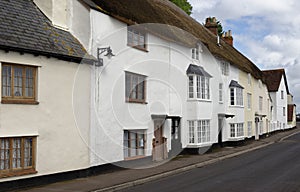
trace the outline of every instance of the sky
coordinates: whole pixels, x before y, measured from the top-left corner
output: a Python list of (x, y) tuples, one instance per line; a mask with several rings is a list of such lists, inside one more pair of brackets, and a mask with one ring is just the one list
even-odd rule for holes
[(284, 68), (287, 76), (290, 92), (294, 97), (294, 101), (297, 105), (297, 112), (300, 112), (300, 10), (300, 0), (189, 0), (193, 8), (191, 16), (201, 23), (205, 23), (205, 18), (215, 16), (221, 22), (224, 31), (232, 30), (232, 34), (234, 41), (234, 47), (246, 56), (262, 70)]

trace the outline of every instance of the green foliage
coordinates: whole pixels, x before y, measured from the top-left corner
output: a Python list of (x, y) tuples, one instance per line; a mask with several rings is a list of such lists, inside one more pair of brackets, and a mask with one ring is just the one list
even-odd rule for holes
[(221, 37), (223, 34), (224, 33), (222, 25), (220, 21), (217, 21), (217, 23), (218, 35)]
[(192, 8), (193, 8), (190, 3), (186, 0), (169, 0), (179, 7), (189, 15), (192, 13)]

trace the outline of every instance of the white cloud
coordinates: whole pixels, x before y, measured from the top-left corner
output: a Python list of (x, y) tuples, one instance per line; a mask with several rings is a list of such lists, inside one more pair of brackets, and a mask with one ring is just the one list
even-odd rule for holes
[[(219, 21), (223, 24), (223, 28), (233, 30), (234, 43), (235, 47), (262, 69), (285, 68), (286, 70), (290, 90), (294, 96), (294, 98), (297, 102), (298, 106), (300, 106), (300, 40), (300, 1), (296, 0), (238, 0), (240, 1), (234, 0), (189, 0), (193, 7), (193, 12), (192, 16), (202, 24), (208, 16), (216, 16)], [(299, 100), (297, 97), (299, 94)]]

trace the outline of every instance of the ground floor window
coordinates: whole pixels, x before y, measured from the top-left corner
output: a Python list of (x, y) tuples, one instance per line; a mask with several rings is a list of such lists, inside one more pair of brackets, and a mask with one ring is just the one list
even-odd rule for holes
[(248, 131), (248, 136), (252, 136), (252, 121), (248, 121), (247, 123)]
[(36, 141), (36, 137), (14, 137), (10, 138), (0, 138), (0, 177), (18, 176), (21, 175), (26, 174), (35, 173), (35, 155)]
[(233, 123), (231, 124), (230, 125), (230, 137), (232, 138), (239, 137), (243, 137), (244, 135), (244, 130), (243, 123)]
[(210, 120), (195, 120), (193, 121), (188, 121), (189, 131), (189, 142), (190, 144), (201, 143), (205, 143), (210, 142)]
[(145, 131), (141, 130), (125, 130), (124, 133), (124, 158), (126, 158), (138, 156), (144, 156), (145, 154)]

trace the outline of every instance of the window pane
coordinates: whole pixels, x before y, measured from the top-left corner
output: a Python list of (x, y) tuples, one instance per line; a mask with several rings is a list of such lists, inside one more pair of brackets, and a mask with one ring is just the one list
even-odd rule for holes
[(137, 154), (137, 149), (136, 151), (137, 147), (137, 142), (136, 133), (132, 132), (130, 132), (130, 156), (136, 156)]
[(14, 95), (15, 97), (19, 97), (23, 96), (22, 89), (23, 85), (23, 81), (22, 77), (23, 73), (23, 68), (21, 67), (14, 67)]
[(204, 76), (200, 76), (201, 78), (201, 89), (200, 87), (201, 91), (201, 98), (204, 99), (205, 99), (205, 77)]
[(21, 166), (21, 138), (17, 138), (13, 139), (13, 152), (12, 156), (13, 154), (12, 164), (12, 168), (20, 168)]
[(235, 105), (235, 99), (234, 88), (231, 88), (230, 91), (230, 103), (231, 105)]
[(124, 158), (129, 157), (129, 135), (128, 131), (124, 131), (124, 136), (123, 140), (124, 144), (123, 142), (124, 146)]
[(33, 139), (31, 138), (25, 138), (24, 141), (24, 167), (29, 167), (33, 165), (32, 160), (32, 154), (33, 156), (32, 149), (32, 145)]
[(6, 170), (10, 168), (9, 163), (10, 152), (9, 147), (10, 149), (9, 144), (9, 139), (0, 139), (1, 144), (0, 149), (0, 170)]
[(11, 96), (11, 66), (3, 66), (2, 69), (2, 96)]
[(34, 74), (34, 69), (32, 68), (25, 68), (26, 73), (25, 84), (25, 96), (28, 97), (33, 97), (34, 95), (34, 81), (33, 79), (34, 77), (33, 72)]
[(126, 96), (126, 99), (129, 99), (130, 98), (131, 86), (131, 75), (126, 73), (125, 76), (125, 84), (126, 94), (125, 92)]
[(201, 98), (200, 93), (201, 90), (200, 89), (201, 86), (200, 81), (200, 76), (196, 76), (197, 82), (197, 88), (196, 86), (197, 94), (197, 98)]
[(193, 76), (189, 76), (189, 98), (193, 98), (194, 97), (194, 93), (193, 88), (194, 87), (193, 84)]

